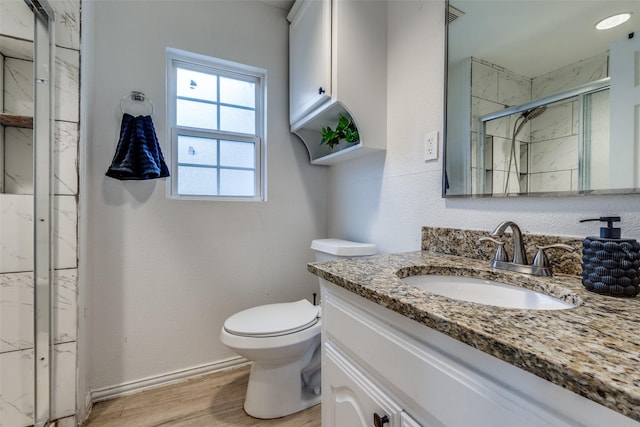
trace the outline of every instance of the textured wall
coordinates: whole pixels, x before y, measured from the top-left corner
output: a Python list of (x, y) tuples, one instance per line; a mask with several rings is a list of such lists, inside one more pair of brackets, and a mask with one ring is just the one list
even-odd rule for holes
[[(83, 52), (83, 100), (86, 106), (86, 210), (83, 219), (86, 271), (83, 284), (91, 295), (87, 304), (85, 332), (89, 344), (85, 355), (88, 388), (96, 390), (211, 364), (235, 356), (217, 338), (227, 316), (252, 305), (308, 298), (318, 289), (317, 278), (306, 271), (306, 263), (314, 259), (309, 245), (313, 238), (326, 237), (327, 225), (326, 203), (327, 169), (310, 166), (303, 144), (288, 130), (288, 24), (284, 10), (253, 1), (190, 1), (154, 2), (89, 1), (82, 22), (89, 32)], [(268, 69), (268, 203), (166, 200), (164, 181), (122, 182), (104, 176), (113, 154), (119, 128), (119, 98), (133, 90), (143, 91), (155, 105), (154, 123), (162, 148), (166, 151), (165, 122), (165, 47), (172, 47)]]

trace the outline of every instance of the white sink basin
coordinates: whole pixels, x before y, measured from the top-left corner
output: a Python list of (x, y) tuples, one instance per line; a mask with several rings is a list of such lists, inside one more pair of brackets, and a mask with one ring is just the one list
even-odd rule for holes
[(512, 285), (481, 279), (457, 276), (435, 275), (418, 275), (400, 279), (405, 283), (423, 290), (457, 300), (509, 308), (539, 310), (557, 310), (574, 308), (575, 306), (557, 298), (542, 293)]

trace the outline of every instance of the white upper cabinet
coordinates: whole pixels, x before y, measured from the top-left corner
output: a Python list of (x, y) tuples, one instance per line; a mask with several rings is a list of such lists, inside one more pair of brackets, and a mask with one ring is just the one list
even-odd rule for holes
[(330, 99), (331, 93), (331, 1), (319, 0), (296, 2), (290, 14), (291, 19), (290, 28), (290, 123), (294, 123), (326, 101)]
[[(291, 131), (301, 138), (309, 151), (311, 164), (329, 165), (386, 148), (387, 28), (387, 1), (337, 0), (297, 0), (288, 16), (290, 24), (290, 119)], [(321, 145), (321, 129), (328, 126), (335, 130), (340, 115), (352, 119), (358, 128), (360, 140), (354, 144), (341, 144), (332, 149), (326, 145)]]

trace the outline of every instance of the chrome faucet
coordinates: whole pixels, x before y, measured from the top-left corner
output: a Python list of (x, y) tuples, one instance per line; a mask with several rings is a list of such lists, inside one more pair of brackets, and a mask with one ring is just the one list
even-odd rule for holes
[(512, 231), (514, 249), (512, 263), (515, 264), (527, 265), (528, 263), (523, 241), (521, 231), (518, 225), (512, 221), (504, 221), (495, 228), (489, 235), (493, 237), (502, 237), (506, 229), (510, 227)]
[[(532, 265), (528, 265), (528, 262), (520, 228), (512, 221), (503, 221), (488, 235), (492, 237), (484, 237), (479, 239), (481, 241), (491, 241), (499, 245), (491, 265), (494, 268), (501, 269), (539, 276), (551, 276), (552, 272), (544, 252), (547, 249), (556, 248), (571, 251), (576, 250), (572, 246), (561, 244), (556, 244), (545, 246), (538, 246), (538, 251), (536, 256)], [(504, 248), (504, 242), (494, 239), (493, 237), (502, 237), (507, 228), (511, 228), (513, 239), (514, 251), (512, 261), (508, 261), (508, 257)]]

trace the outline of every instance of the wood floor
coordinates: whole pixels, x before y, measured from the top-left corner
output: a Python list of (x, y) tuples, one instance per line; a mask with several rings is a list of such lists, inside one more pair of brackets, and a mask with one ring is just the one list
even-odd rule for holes
[(237, 427), (242, 426), (320, 427), (320, 404), (287, 417), (271, 420), (261, 420), (250, 417), (243, 410), (244, 397), (249, 374), (249, 366), (214, 374), (176, 384), (145, 391), (139, 393), (94, 404), (89, 418), (84, 427), (155, 427), (159, 426), (198, 427)]

